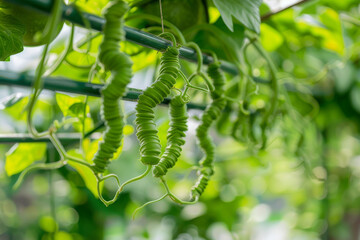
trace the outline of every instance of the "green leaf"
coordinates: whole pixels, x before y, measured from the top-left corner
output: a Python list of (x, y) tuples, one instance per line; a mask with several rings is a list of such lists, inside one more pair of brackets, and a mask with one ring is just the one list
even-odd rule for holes
[[(89, 163), (93, 163), (93, 161), (92, 161), (95, 155), (98, 150), (99, 142), (100, 142), (104, 139), (101, 137), (100, 138), (91, 142), (87, 139), (84, 139), (83, 144), (83, 149), (84, 149), (86, 154), (85, 155), (86, 159)], [(111, 161), (114, 160), (118, 159), (122, 152), (123, 145), (124, 141), (124, 139), (123, 137), (121, 144), (121, 145), (114, 154), (112, 159), (110, 159)], [(128, 126), (130, 125), (125, 125)], [(125, 136), (125, 133), (124, 134)]]
[[(92, 130), (92, 129), (94, 126), (94, 124), (92, 118), (88, 117), (86, 117), (85, 120), (85, 132)], [(82, 132), (83, 125), (82, 124), (82, 120), (78, 119), (80, 120), (76, 122), (73, 122), (73, 126), (76, 131), (81, 132)]]
[(70, 63), (81, 66), (89, 66), (93, 64), (94, 64), (96, 58), (88, 54), (79, 53), (79, 52), (74, 51), (70, 53), (69, 53), (67, 58)]
[[(84, 114), (84, 109), (85, 103), (81, 102), (78, 102), (73, 104), (69, 107), (68, 111), (69, 115), (74, 117), (83, 118)], [(86, 106), (86, 110), (89, 110), (87, 109), (90, 107)], [(87, 112), (89, 111), (85, 111)]]
[(21, 52), (23, 49), (23, 38), (25, 33), (25, 29), (23, 25), (17, 20), (11, 16), (6, 14), (2, 12), (0, 12), (0, 61), (6, 61), (9, 57), (11, 55)]
[(2, 110), (6, 108), (10, 107), (14, 105), (20, 101), (25, 97), (22, 93), (14, 93), (0, 100), (0, 110)]
[[(275, 29), (268, 25), (263, 23), (262, 25), (261, 23), (261, 33), (260, 38), (261, 36), (261, 43), (266, 51), (274, 51), (283, 44), (284, 40), (283, 36)], [(271, 38), (268, 37), (271, 36)]]
[(46, 143), (18, 143), (13, 146), (6, 154), (5, 170), (8, 176), (11, 176), (20, 172), (29, 166), (34, 162), (40, 160), (44, 157), (46, 149)]
[(239, 24), (234, 23), (234, 32), (230, 31), (221, 19), (219, 19), (213, 24), (199, 25), (195, 28), (198, 28), (197, 31), (193, 31), (193, 35), (186, 35), (199, 45), (203, 49), (207, 49), (211, 50), (215, 52), (219, 59), (224, 59), (231, 61), (238, 61), (244, 40), (244, 31), (245, 27)]
[[(61, 64), (57, 70), (53, 73), (53, 76), (60, 76), (73, 79), (73, 80), (83, 82), (87, 82), (88, 80), (88, 69), (75, 68), (67, 64)], [(99, 83), (98, 81), (97, 83)]]
[[(72, 113), (70, 109), (71, 106), (76, 103), (81, 103), (81, 100), (78, 98), (72, 97), (68, 95), (59, 93), (56, 93), (56, 100), (58, 105), (62, 112), (64, 116), (65, 117), (71, 114)], [(75, 109), (76, 107), (73, 107), (73, 111)]]
[(84, 0), (78, 0), (76, 1), (72, 0), (72, 2), (76, 2), (76, 6), (80, 8), (82, 11), (91, 13), (100, 16), (102, 11), (108, 2), (108, 0), (98, 0), (94, 1)]
[(260, 14), (261, 16), (266, 14), (270, 12), (271, 10), (269, 6), (267, 6), (269, 5), (263, 2), (260, 6), (259, 8)]
[[(36, 119), (35, 124), (47, 124), (53, 121), (52, 119), (53, 115), (53, 111), (51, 105), (47, 100), (39, 99), (36, 104), (34, 111), (34, 118)], [(15, 102), (15, 100), (11, 106), (7, 106), (4, 110), (5, 113), (10, 116), (14, 119), (19, 121), (26, 122), (26, 108), (28, 103), (29, 97), (25, 96)], [(39, 120), (40, 121), (37, 121), (37, 117), (41, 116)]]
[(28, 101), (28, 97), (23, 97), (25, 98), (20, 99), (10, 106), (8, 106), (3, 110), (14, 119), (24, 121), (26, 121), (25, 107), (27, 106)]
[(301, 7), (302, 7), (300, 11), (299, 10), (299, 14), (312, 14), (316, 15), (317, 13), (318, 8), (319, 4), (319, 2), (317, 1), (307, 1), (309, 2), (305, 2)]
[(242, 1), (236, 0), (213, 0), (214, 4), (219, 10), (223, 20), (229, 29), (233, 32), (233, 24), (232, 15), (246, 27), (258, 33), (260, 32), (260, 19), (259, 8), (262, 2), (261, 0), (240, 0)]
[(132, 57), (131, 58), (133, 62), (133, 64), (132, 68), (133, 72), (136, 72), (149, 66), (154, 63), (157, 57), (157, 52), (153, 51), (145, 51), (141, 53)]
[[(88, 167), (81, 164), (70, 161), (69, 160), (69, 165), (71, 166), (79, 173), (83, 180), (87, 188), (92, 192), (94, 196), (98, 198), (97, 186), (97, 182), (96, 178), (94, 174)], [(67, 153), (72, 156), (79, 158), (83, 158), (81, 154), (76, 151), (76, 150), (73, 149), (67, 152)], [(100, 184), (100, 188), (102, 189), (103, 185), (104, 184)]]
[(213, 7), (214, 6), (210, 6), (208, 7), (209, 17), (209, 23), (211, 24), (216, 22), (220, 17), (221, 16), (220, 13), (217, 8)]
[[(59, 93), (56, 93), (56, 101), (64, 116), (65, 117), (71, 117), (77, 119), (77, 121), (73, 122), (72, 120), (73, 126), (77, 131), (82, 132), (82, 120), (84, 116), (85, 115), (90, 112), (90, 109), (88, 105), (86, 107), (86, 112), (84, 115), (84, 104), (81, 96), (79, 97), (72, 97), (68, 95)], [(93, 122), (91, 118), (87, 117), (85, 119), (85, 131), (90, 131), (93, 127)]]

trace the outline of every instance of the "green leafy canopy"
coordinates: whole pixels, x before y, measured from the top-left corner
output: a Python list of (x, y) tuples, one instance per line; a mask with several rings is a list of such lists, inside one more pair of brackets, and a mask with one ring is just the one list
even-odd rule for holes
[(222, 18), (228, 28), (233, 32), (233, 21), (232, 17), (234, 17), (244, 25), (245, 27), (258, 33), (260, 32), (260, 22), (261, 24), (260, 17), (259, 8), (262, 2), (261, 0), (212, 0), (220, 12)]

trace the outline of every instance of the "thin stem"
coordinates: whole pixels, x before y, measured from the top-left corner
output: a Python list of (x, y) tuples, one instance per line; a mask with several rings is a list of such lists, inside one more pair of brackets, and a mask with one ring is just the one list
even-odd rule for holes
[(106, 207), (112, 204), (116, 201), (118, 197), (120, 192), (118, 190), (115, 194), (114, 197), (110, 200), (106, 200), (104, 199), (100, 190), (100, 186), (101, 182), (102, 182), (110, 178), (114, 178), (116, 181), (119, 188), (120, 186), (120, 181), (116, 174), (109, 174), (103, 177), (99, 176), (95, 174), (95, 175), (97, 178), (97, 190), (99, 198), (104, 204)]
[(82, 128), (80, 141), (80, 147), (81, 151), (83, 154), (84, 157), (85, 155), (85, 153), (83, 147), (83, 142), (85, 138), (85, 127), (86, 121), (85, 121), (87, 116), (86, 115), (87, 104), (88, 100), (88, 96), (86, 96), (84, 102), (83, 115), (81, 119)]
[(265, 21), (267, 20), (274, 15), (278, 14), (284, 11), (293, 7), (304, 3), (310, 0), (302, 0), (300, 1), (295, 3), (289, 6), (279, 10), (272, 12), (270, 12), (262, 16), (261, 17), (261, 21)]
[(225, 99), (228, 101), (233, 102), (239, 104), (240, 109), (242, 113), (246, 115), (250, 115), (250, 111), (244, 108), (244, 104), (243, 101), (238, 99), (232, 98), (228, 96), (224, 96), (224, 100)]
[(91, 69), (93, 65), (94, 64), (84, 65), (78, 65), (71, 62), (66, 58), (65, 57), (64, 62), (65, 62), (69, 65), (74, 68), (83, 69)]
[[(127, 21), (128, 21), (139, 18), (144, 19), (151, 21), (157, 22), (157, 23), (161, 24), (161, 18), (160, 18), (156, 16), (142, 13), (140, 14), (136, 14), (129, 16), (124, 20)], [(172, 30), (178, 38), (180, 43), (181, 44), (187, 43), (181, 31), (173, 24), (165, 20), (163, 20), (164, 25), (168, 28)]]
[[(154, 34), (164, 33), (162, 32), (162, 28), (159, 26), (151, 26), (146, 28), (140, 29), (143, 31), (148, 32)], [(165, 31), (168, 32), (169, 32), (175, 35), (176, 37), (177, 35), (177, 33), (172, 30), (174, 29), (169, 28), (165, 28)], [(180, 42), (182, 45), (181, 41)], [(130, 56), (132, 56), (131, 54)]]
[(127, 185), (131, 183), (139, 180), (143, 178), (151, 171), (152, 167), (151, 165), (148, 165), (146, 171), (142, 174), (136, 177), (130, 179), (123, 183), (120, 187), (118, 191), (119, 193), (123, 191), (123, 188)]
[(170, 190), (165, 179), (163, 178), (165, 177), (160, 177), (161, 180), (164, 186), (166, 191), (167, 191), (167, 194), (165, 195), (169, 195), (170, 198), (175, 202), (179, 204), (188, 205), (194, 204), (198, 201), (198, 197), (196, 197), (194, 201), (184, 201), (175, 196)]
[[(49, 193), (49, 197), (50, 213), (54, 221), (56, 222), (56, 206), (54, 188), (53, 179), (53, 175), (52, 171), (49, 171), (48, 174)], [(49, 163), (54, 162), (55, 158), (54, 153), (55, 153), (53, 147), (51, 146), (46, 146), (48, 147), (47, 152), (47, 159)], [(51, 235), (51, 239), (54, 240), (55, 236), (55, 234), (56, 228), (55, 231), (50, 233)]]
[(134, 57), (144, 52), (145, 50), (145, 48), (141, 48), (141, 49), (135, 52), (128, 54), (130, 57)]
[(86, 138), (90, 136), (97, 131), (105, 126), (105, 123), (103, 121), (99, 121), (101, 122), (98, 122), (96, 126), (91, 130), (85, 133), (84, 138)]
[(201, 72), (198, 73), (199, 76), (203, 78), (204, 82), (205, 81), (209, 91), (212, 92), (216, 89), (215, 88), (212, 82), (211, 81), (208, 76), (201, 71)]
[(214, 51), (207, 49), (201, 51), (204, 53), (205, 53), (209, 54), (213, 59), (213, 62), (216, 63), (220, 63), (218, 59), (217, 55)]
[(89, 163), (81, 159), (71, 156), (67, 154), (66, 154), (64, 158), (67, 160), (77, 163), (81, 164), (90, 168), (91, 169), (92, 169), (92, 165)]
[(19, 177), (15, 183), (13, 187), (14, 190), (18, 189), (19, 185), (20, 186), (24, 179), (27, 174), (31, 171), (39, 169), (46, 170), (50, 170), (57, 169), (62, 167), (66, 164), (64, 160), (60, 160), (60, 161), (49, 163), (40, 163), (34, 164), (22, 171)]
[(177, 44), (176, 39), (172, 33), (166, 32), (164, 33), (162, 33), (158, 36), (161, 37), (168, 37), (171, 41), (174, 47), (176, 47)]
[(236, 42), (227, 37), (225, 33), (215, 26), (207, 24), (198, 24), (200, 25), (195, 25), (185, 30), (184, 33), (185, 36), (191, 33), (196, 33), (202, 30), (209, 32), (212, 36), (218, 40), (221, 44), (225, 53), (230, 61), (234, 62), (238, 61), (239, 57), (233, 49), (232, 45), (237, 43)]
[(162, 2), (163, 1), (159, 0), (160, 13), (161, 19), (161, 23), (162, 31), (164, 34), (164, 24), (163, 15), (162, 6)]
[[(84, 24), (85, 28), (89, 30), (88, 34), (87, 39), (91, 39), (90, 41), (89, 41), (84, 42), (89, 44), (88, 45), (86, 51), (83, 53), (87, 54), (89, 53), (91, 48), (92, 42), (91, 35), (91, 25), (89, 19), (85, 17), (82, 11), (78, 11), (80, 14), (80, 18), (81, 16), (82, 21)], [(76, 4), (75, 4), (77, 0), (73, 3), (73, 4), (75, 8), (77, 8)], [(81, 44), (80, 48), (82, 46)], [(100, 34), (102, 33), (97, 33)], [(96, 33), (95, 36), (97, 35)]]
[[(84, 156), (85, 154), (82, 144), (83, 146), (84, 139), (88, 136), (90, 136), (91, 132), (85, 133), (86, 117), (86, 112), (88, 100), (88, 96), (86, 95), (84, 102), (83, 117), (81, 122), (82, 124), (82, 136), (80, 140), (80, 147), (83, 153)], [(93, 65), (89, 73), (88, 78), (88, 83), (91, 83), (97, 71), (98, 63), (98, 58)], [(104, 121), (102, 125), (104, 126)]]
[(250, 61), (249, 62), (248, 52), (249, 46), (253, 44), (256, 39), (257, 38), (248, 38), (249, 41), (246, 44), (243, 49), (243, 59), (246, 64), (248, 67), (248, 75), (251, 76), (252, 76), (253, 71), (252, 69), (252, 65)]
[(57, 59), (57, 61), (45, 71), (44, 76), (48, 76), (55, 72), (66, 59), (67, 55), (74, 50), (72, 49), (74, 39), (75, 27), (74, 23), (73, 25), (72, 23), (70, 35), (67, 45), (65, 49)]
[(268, 65), (271, 79), (271, 87), (273, 91), (273, 95), (271, 101), (269, 110), (266, 112), (261, 123), (262, 133), (262, 137), (263, 141), (261, 149), (264, 149), (266, 146), (266, 140), (267, 140), (265, 131), (271, 115), (274, 113), (277, 105), (278, 98), (279, 92), (277, 79), (276, 72), (276, 68), (274, 64), (268, 55), (262, 47), (258, 41), (255, 41), (253, 45), (259, 53), (266, 61)]
[(59, 154), (60, 155), (62, 160), (66, 158), (66, 151), (61, 143), (57, 137), (53, 132), (50, 132), (49, 135), (50, 140), (53, 144), (57, 150)]
[(135, 210), (132, 215), (132, 219), (134, 220), (135, 219), (135, 215), (141, 210), (148, 205), (151, 204), (158, 202), (162, 200), (168, 196), (168, 194), (166, 194), (161, 197), (155, 200), (150, 201), (144, 204), (136, 209)]
[[(30, 100), (28, 106), (27, 123), (28, 129), (30, 133), (34, 138), (37, 138), (48, 135), (48, 132), (38, 133), (32, 123), (32, 115), (34, 106), (41, 91), (42, 85), (43, 84), (42, 77), (44, 70), (48, 51), (50, 43), (50, 41), (45, 45), (40, 62), (36, 70), (36, 74), (34, 83), (33, 88), (33, 92), (30, 97)], [(50, 30), (49, 39), (51, 39), (55, 34), (57, 28), (57, 24), (59, 23), (61, 18), (62, 0), (55, 0), (53, 8), (53, 12), (52, 16), (48, 25)]]
[(88, 49), (85, 50), (79, 49), (87, 43), (90, 42), (89, 44), (90, 46), (91, 41), (97, 37), (99, 37), (101, 34), (101, 32), (99, 32), (94, 34), (89, 33), (89, 35), (85, 38), (81, 40), (80, 40), (78, 44), (74, 44), (73, 47), (74, 50), (80, 53), (87, 53), (89, 50), (89, 46)]
[(184, 45), (186, 46), (194, 49), (197, 55), (197, 72), (200, 72), (202, 68), (203, 60), (202, 52), (201, 52), (200, 48), (196, 43), (192, 42), (189, 42)]
[[(213, 84), (211, 82), (207, 77), (206, 75), (201, 72), (196, 72), (191, 75), (190, 76), (188, 79), (182, 71), (179, 71), (179, 75), (185, 80), (186, 84), (186, 86), (184, 90), (182, 95), (184, 96), (187, 95), (187, 91), (191, 88), (201, 91), (206, 92), (206, 93), (213, 90), (214, 88)], [(205, 81), (208, 88), (209, 89), (207, 89), (190, 84), (190, 82), (197, 76), (198, 76), (202, 77)]]

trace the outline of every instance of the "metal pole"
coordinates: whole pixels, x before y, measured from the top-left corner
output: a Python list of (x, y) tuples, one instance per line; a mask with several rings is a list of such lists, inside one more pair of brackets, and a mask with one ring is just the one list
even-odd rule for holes
[[(56, 91), (61, 91), (71, 93), (82, 94), (92, 96), (100, 97), (100, 90), (103, 86), (103, 84), (95, 84), (84, 82), (80, 82), (72, 80), (62, 77), (43, 77), (44, 85), (44, 89)], [(19, 73), (8, 71), (0, 71), (0, 84), (5, 85), (12, 85), (26, 87), (30, 87), (33, 85), (34, 77), (23, 73)], [(129, 90), (126, 95), (121, 99), (131, 101), (137, 101), (138, 97), (142, 92), (141, 90), (129, 88)], [(188, 103), (187, 105), (188, 109), (194, 109), (203, 110), (207, 107), (205, 105), (193, 103)], [(167, 98), (160, 104), (168, 105), (171, 99)]]
[[(3, 134), (0, 134), (0, 144), (5, 144), (22, 143), (43, 142), (49, 143), (51, 142), (49, 138), (45, 137), (39, 138), (34, 139), (30, 134), (18, 133), (7, 133)], [(77, 141), (81, 138), (81, 134), (77, 133), (57, 133), (56, 135), (62, 143), (71, 143), (75, 141)]]
[[(126, 39), (131, 42), (135, 43), (139, 45), (161, 51), (165, 50), (171, 43), (164, 39), (149, 33), (136, 29), (125, 26)], [(73, 6), (68, 5), (64, 5), (63, 10), (63, 19), (67, 20), (75, 24), (85, 27), (85, 22), (84, 24), (83, 18), (87, 20), (90, 26), (93, 30), (102, 31), (103, 26), (105, 22), (103, 18), (87, 13), (82, 13)], [(52, 0), (5, 0), (7, 1), (16, 4), (29, 7), (42, 12), (49, 13), (51, 10), (52, 4)], [(196, 52), (192, 49), (187, 47), (180, 47), (180, 57), (193, 62), (197, 62), (197, 56)], [(233, 64), (225, 61), (222, 61), (221, 69), (233, 75), (237, 75), (238, 73), (237, 67)], [(208, 64), (213, 61), (212, 57), (207, 55), (203, 55), (203, 63)]]

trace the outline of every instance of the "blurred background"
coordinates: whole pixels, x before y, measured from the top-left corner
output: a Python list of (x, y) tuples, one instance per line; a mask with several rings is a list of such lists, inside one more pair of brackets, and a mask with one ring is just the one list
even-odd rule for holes
[[(259, 151), (249, 139), (235, 140), (227, 133), (236, 119), (237, 111), (230, 112), (229, 122), (220, 121), (210, 130), (216, 144), (215, 173), (200, 201), (194, 205), (180, 206), (167, 199), (147, 206), (139, 212), (133, 221), (131, 217), (135, 209), (146, 202), (161, 197), (165, 192), (160, 181), (149, 175), (144, 180), (128, 185), (115, 203), (107, 208), (98, 198), (93, 179), (81, 166), (69, 165), (55, 171), (32, 171), (18, 190), (11, 189), (20, 173), (14, 169), (24, 162), (46, 161), (51, 162), (59, 160), (56, 151), (49, 143), (0, 144), (0, 240), (42, 239), (70, 240), (169, 239), (185, 240), (196, 239), (227, 240), (236, 239), (267, 240), (316, 240), (321, 239), (354, 240), (360, 239), (360, 33), (360, 3), (356, 0), (310, 0), (262, 21), (260, 41), (277, 67), (280, 90), (279, 110), (270, 125), (267, 148)], [(189, 110), (189, 128), (180, 160), (166, 177), (173, 192), (183, 199), (187, 199), (196, 177), (195, 166), (203, 155), (197, 143), (195, 132), (202, 114), (201, 110)], [(59, 132), (82, 132), (78, 115), (69, 112), (72, 104), (84, 101), (84, 96), (43, 90), (35, 109), (34, 124), (39, 131), (47, 129), (54, 120), (75, 119), (64, 126)], [(0, 86), (0, 134), (26, 133), (26, 115), (23, 110), (27, 103), (31, 88)], [(124, 144), (116, 159), (111, 163), (109, 172), (117, 174), (122, 182), (143, 172), (145, 168), (139, 160), (139, 146), (134, 130), (134, 102), (124, 102), (126, 121)], [(160, 53), (153, 50), (146, 50), (133, 57), (135, 75), (129, 87), (144, 89), (150, 85), (157, 73)], [(69, 55), (72, 64), (63, 64), (52, 75), (87, 82), (89, 67), (78, 68), (71, 65), (92, 66), (102, 36), (94, 38), (89, 54), (74, 52)], [(33, 73), (39, 61), (43, 47), (26, 47), (23, 52), (12, 56), (8, 62), (0, 62), (0, 69)], [(96, 151), (101, 131), (87, 139), (63, 142), (70, 154), (91, 159)], [(267, 85), (255, 84), (247, 99), (250, 108), (259, 113), (266, 107), (270, 91)], [(226, 28), (214, 6), (209, 3), (210, 23), (217, 26), (239, 45), (234, 45), (234, 51), (239, 51), (244, 44), (241, 26), (232, 33)], [(253, 77), (268, 78), (267, 64), (250, 44), (246, 54)], [(89, 132), (100, 120), (100, 98), (89, 97), (84, 129)], [(53, 63), (64, 49), (72, 27), (66, 23), (51, 47), (48, 64)], [(167, 106), (156, 109), (156, 120), (162, 145), (166, 145), (166, 134), (169, 124)], [(204, 47), (217, 49), (218, 41), (202, 32), (192, 34), (190, 30), (186, 36)], [(78, 0), (77, 5), (86, 11), (99, 15), (107, 1)], [(297, 1), (268, 1), (263, 2), (260, 8), (261, 15), (287, 7)], [(105, 197), (110, 199), (116, 189), (116, 182), (108, 181), (102, 189)], [(85, 28), (75, 28), (75, 42), (83, 40), (90, 33)], [(187, 75), (195, 69), (194, 64), (182, 61), (182, 69)], [(194, 92), (192, 102), (210, 101), (201, 93)], [(123, 42), (123, 48), (130, 52), (135, 52), (141, 47)], [(135, 21), (128, 24), (139, 28), (145, 23)], [(259, 126), (252, 126), (249, 130), (259, 135)], [(235, 76), (227, 75), (228, 82), (232, 82)], [(255, 113), (253, 122), (258, 121)], [(223, 53), (222, 59), (228, 59)]]

